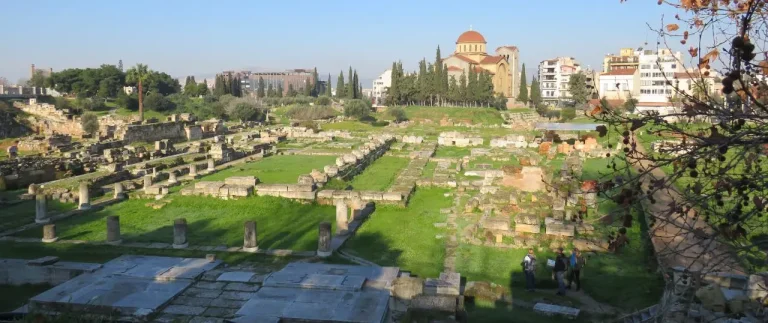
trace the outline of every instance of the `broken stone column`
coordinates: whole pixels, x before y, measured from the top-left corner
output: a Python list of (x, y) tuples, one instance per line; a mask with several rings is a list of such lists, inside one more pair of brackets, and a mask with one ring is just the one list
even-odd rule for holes
[(350, 221), (357, 220), (358, 220), (363, 217), (362, 216), (362, 211), (365, 206), (365, 202), (358, 198), (354, 198), (356, 199), (353, 199), (350, 206), (351, 212), (350, 217)]
[(177, 175), (175, 171), (171, 171), (170, 173), (169, 171), (169, 176), (168, 183), (174, 184), (172, 183), (177, 183)]
[(256, 222), (252, 221), (246, 221), (244, 225), (244, 243), (243, 250), (247, 252), (255, 252), (258, 250), (257, 239), (257, 229)]
[(58, 239), (56, 232), (56, 229), (55, 224), (47, 224), (43, 226), (43, 235), (42, 242), (47, 243), (51, 243), (57, 241)]
[(174, 220), (173, 231), (174, 234), (173, 239), (173, 249), (180, 249), (187, 248), (188, 244), (186, 236), (187, 230), (187, 224), (186, 219), (182, 218)]
[(207, 171), (211, 172), (215, 171), (215, 163), (213, 159), (208, 159), (207, 162)]
[(193, 177), (193, 178), (197, 176), (197, 168), (195, 164), (190, 164), (189, 167), (189, 176)]
[(88, 183), (86, 182), (81, 182), (79, 186), (79, 209), (82, 210), (86, 210), (90, 209), (91, 205), (90, 204), (89, 190)]
[(143, 188), (145, 192), (149, 190), (153, 183), (152, 182), (153, 180), (152, 175), (145, 175), (143, 178)]
[(106, 243), (116, 245), (122, 242), (121, 238), (120, 229), (119, 216), (108, 216), (106, 220), (107, 226), (107, 238)]
[(38, 185), (33, 183), (28, 186), (28, 194), (33, 195), (37, 194), (38, 189), (39, 187)]
[(343, 200), (339, 200), (336, 204), (336, 215), (337, 231), (337, 235), (343, 235), (348, 233), (348, 224), (347, 205)]
[(317, 256), (322, 257), (327, 257), (331, 256), (332, 252), (331, 245), (331, 224), (328, 222), (321, 222), (319, 225), (318, 248), (317, 252)]
[(119, 183), (115, 183), (114, 190), (114, 199), (124, 199), (125, 197), (124, 188), (122, 184), (123, 183), (117, 182)]
[(35, 206), (35, 212), (36, 210), (35, 219), (35, 223), (48, 223), (50, 220), (47, 215), (47, 200), (45, 194), (37, 193), (35, 196), (36, 201)]

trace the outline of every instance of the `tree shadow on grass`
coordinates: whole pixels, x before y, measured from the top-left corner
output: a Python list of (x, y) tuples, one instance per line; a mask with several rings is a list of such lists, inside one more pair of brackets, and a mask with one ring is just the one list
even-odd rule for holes
[[(371, 233), (367, 232), (360, 234), (355, 234), (353, 243), (351, 238), (347, 243), (340, 250), (351, 255), (362, 258), (382, 266), (401, 266), (401, 258), (403, 251), (399, 249), (392, 248), (384, 236), (379, 233)], [(409, 271), (409, 268), (400, 268), (404, 271)], [(353, 248), (348, 247), (351, 241), (353, 244)]]

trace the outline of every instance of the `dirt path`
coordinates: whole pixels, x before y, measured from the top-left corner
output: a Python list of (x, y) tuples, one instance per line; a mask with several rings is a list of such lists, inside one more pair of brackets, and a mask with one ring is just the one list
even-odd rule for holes
[[(662, 264), (667, 267), (682, 267), (690, 270), (710, 272), (714, 271), (741, 274), (745, 272), (730, 247), (712, 238), (713, 229), (702, 219), (694, 218), (692, 212), (684, 215), (670, 212), (670, 205), (679, 204), (685, 199), (674, 187), (658, 190), (653, 194), (656, 204), (646, 203), (646, 208), (655, 219), (655, 225), (649, 229), (649, 234), (657, 256)], [(641, 178), (642, 187), (647, 188), (652, 179), (665, 178), (666, 174), (657, 167)], [(647, 161), (640, 161), (634, 164), (638, 172), (643, 173), (652, 168), (652, 164)], [(639, 143), (636, 149), (642, 153), (646, 153), (644, 147)]]

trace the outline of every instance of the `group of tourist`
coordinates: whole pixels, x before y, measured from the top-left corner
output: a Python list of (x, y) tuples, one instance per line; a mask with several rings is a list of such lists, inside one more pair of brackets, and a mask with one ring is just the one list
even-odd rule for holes
[[(557, 253), (552, 272), (552, 278), (557, 281), (558, 287), (557, 295), (565, 296), (566, 289), (570, 289), (574, 282), (576, 286), (576, 291), (579, 291), (581, 287), (581, 280), (580, 282), (581, 271), (586, 264), (586, 259), (578, 249), (574, 248), (569, 256), (565, 256), (563, 248), (558, 248)], [(536, 257), (532, 248), (530, 248), (522, 263), (524, 273), (526, 281), (526, 290), (532, 292), (535, 288)]]

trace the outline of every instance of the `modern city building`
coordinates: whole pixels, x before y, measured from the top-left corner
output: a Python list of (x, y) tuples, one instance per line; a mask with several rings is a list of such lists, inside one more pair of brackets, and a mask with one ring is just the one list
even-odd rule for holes
[(502, 46), (497, 48), (494, 55), (489, 55), (486, 51), (487, 42), (479, 32), (471, 30), (462, 33), (457, 39), (454, 53), (443, 60), (443, 64), (447, 66), (449, 76), (459, 80), (462, 73), (468, 74), (471, 69), (476, 72), (484, 72), (489, 73), (492, 77), (492, 81), (495, 93), (501, 94), (508, 98), (512, 97), (516, 97), (520, 82), (519, 75), (520, 71), (519, 62), (519, 51), (517, 47), (513, 46)]
[(262, 72), (240, 71), (224, 71), (218, 75), (230, 78), (240, 78), (241, 88), (244, 92), (257, 92), (260, 78), (264, 80), (265, 89), (272, 85), (272, 89), (276, 89), (280, 86), (282, 86), (284, 96), (292, 85), (295, 91), (300, 92), (304, 90), (306, 86), (314, 86), (314, 80), (312, 76), (312, 69), (294, 69), (281, 72)]
[(543, 102), (549, 104), (556, 104), (561, 101), (568, 100), (571, 96), (568, 88), (568, 84), (571, 75), (581, 71), (581, 65), (572, 57), (558, 57), (556, 58), (542, 61), (539, 65), (538, 70), (538, 78)]
[(639, 52), (641, 49), (636, 50), (632, 48), (622, 48), (618, 55), (612, 54), (608, 54), (604, 56), (603, 63), (603, 68), (602, 73), (608, 73), (617, 70), (634, 70), (638, 69), (639, 61)]
[(374, 106), (381, 106), (385, 104), (387, 90), (391, 85), (391, 78), (392, 70), (388, 69), (378, 76), (378, 78), (374, 79), (372, 88), (371, 95), (372, 102)]
[(598, 94), (600, 98), (605, 98), (609, 100), (620, 100), (625, 101), (631, 98), (637, 99), (639, 95), (640, 73), (638, 69), (617, 69), (607, 72), (600, 73)]

